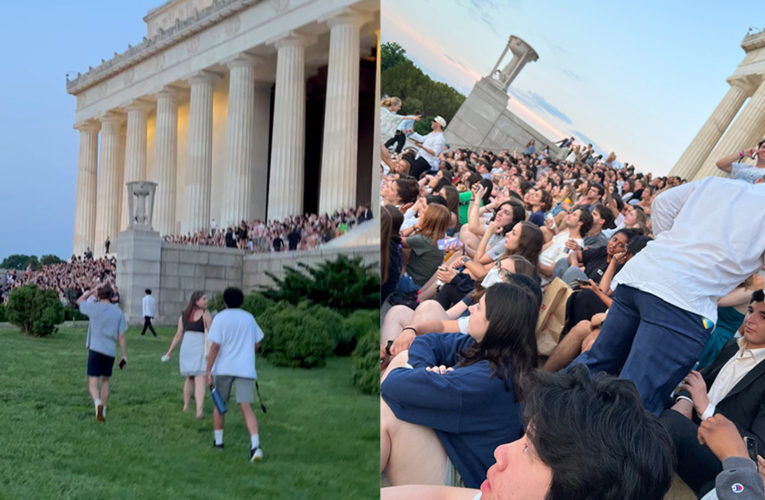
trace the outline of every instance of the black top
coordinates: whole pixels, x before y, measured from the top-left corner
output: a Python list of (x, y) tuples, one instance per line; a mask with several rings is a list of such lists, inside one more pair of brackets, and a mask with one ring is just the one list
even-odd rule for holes
[(203, 319), (204, 315), (202, 315), (197, 321), (191, 322), (184, 318), (183, 321), (184, 331), (204, 332), (204, 321)]

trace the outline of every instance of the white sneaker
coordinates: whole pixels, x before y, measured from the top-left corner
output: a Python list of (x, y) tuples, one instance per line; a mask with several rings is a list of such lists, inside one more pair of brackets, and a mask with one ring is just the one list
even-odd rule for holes
[(258, 448), (251, 449), (250, 452), (250, 462), (258, 462), (262, 461), (263, 457), (263, 452), (261, 448), (257, 447)]

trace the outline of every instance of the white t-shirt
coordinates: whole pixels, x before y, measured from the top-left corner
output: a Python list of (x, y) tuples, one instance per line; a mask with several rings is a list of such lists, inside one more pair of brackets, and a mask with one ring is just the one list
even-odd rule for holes
[(428, 162), (431, 167), (431, 170), (437, 170), (439, 165), (438, 155), (441, 153), (445, 145), (445, 139), (442, 131), (434, 131), (424, 136), (414, 133), (410, 136), (421, 142), (422, 146), (434, 151), (434, 154), (430, 154), (422, 148), (419, 149), (416, 158), (422, 157)]
[(644, 250), (628, 261), (615, 278), (618, 283), (631, 286), (653, 295), (681, 309), (695, 313), (715, 323), (717, 318), (717, 299), (728, 293), (759, 269), (765, 261), (765, 184), (755, 184), (717, 177), (709, 177), (672, 188), (660, 194), (652, 203), (651, 216), (655, 239), (647, 244)]
[(218, 313), (213, 319), (207, 340), (219, 344), (220, 348), (212, 370), (212, 375), (226, 375), (252, 379), (257, 379), (255, 367), (255, 344), (261, 342), (264, 336), (262, 331), (251, 314), (241, 309), (227, 309)]
[(729, 174), (729, 178), (736, 179), (741, 179), (751, 183), (755, 183), (765, 176), (765, 169), (754, 166), (748, 165), (744, 163), (734, 162), (732, 164), (731, 171)]

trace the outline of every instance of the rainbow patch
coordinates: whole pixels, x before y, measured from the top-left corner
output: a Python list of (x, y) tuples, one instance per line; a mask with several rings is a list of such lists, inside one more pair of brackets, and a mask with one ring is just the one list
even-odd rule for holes
[(702, 324), (705, 330), (710, 329), (714, 327), (714, 323), (713, 323), (709, 320), (706, 318), (702, 318)]

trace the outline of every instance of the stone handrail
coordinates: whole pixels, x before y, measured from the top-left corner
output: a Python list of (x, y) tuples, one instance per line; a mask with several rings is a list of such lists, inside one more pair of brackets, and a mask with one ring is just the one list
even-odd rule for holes
[(78, 72), (77, 77), (71, 80), (67, 77), (66, 87), (69, 94), (75, 95), (125, 69), (149, 58), (159, 52), (246, 8), (259, 2), (261, 0), (214, 0), (213, 4), (206, 8), (195, 12), (195, 14), (183, 20), (177, 19), (175, 24), (168, 29), (159, 29), (156, 36), (149, 38), (144, 37), (143, 41), (138, 45), (134, 46), (129, 45), (127, 50), (121, 54), (115, 53), (114, 57), (102, 63), (94, 68), (90, 67), (88, 72), (82, 74)]

